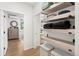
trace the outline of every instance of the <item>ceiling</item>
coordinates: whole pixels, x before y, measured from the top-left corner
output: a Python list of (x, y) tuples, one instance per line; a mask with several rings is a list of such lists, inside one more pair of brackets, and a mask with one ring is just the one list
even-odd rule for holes
[(38, 2), (26, 2), (31, 5), (34, 5)]
[(22, 3), (27, 4), (32, 5), (32, 6), (37, 4), (39, 2), (24, 2)]

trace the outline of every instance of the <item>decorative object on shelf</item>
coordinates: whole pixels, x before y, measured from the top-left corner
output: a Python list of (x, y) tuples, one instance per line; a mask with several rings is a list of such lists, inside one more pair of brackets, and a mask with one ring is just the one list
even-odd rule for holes
[(10, 22), (10, 25), (13, 27), (17, 27), (18, 24), (16, 20), (15, 22), (14, 20)]
[(57, 14), (59, 15), (64, 14), (70, 12), (70, 10), (64, 10), (62, 11), (61, 11)]
[(49, 23), (44, 25), (43, 27), (46, 29), (69, 29), (71, 26), (70, 21), (66, 20), (67, 21), (62, 21), (54, 23)]

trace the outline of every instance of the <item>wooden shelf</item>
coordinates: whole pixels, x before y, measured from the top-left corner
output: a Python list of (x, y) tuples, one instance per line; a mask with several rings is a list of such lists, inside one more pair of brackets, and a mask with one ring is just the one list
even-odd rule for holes
[(73, 5), (69, 2), (59, 2), (61, 3), (57, 3), (53, 5), (47, 9), (42, 12), (42, 13), (47, 14), (52, 13), (65, 8)]
[(72, 17), (75, 17), (75, 13), (76, 12), (73, 11), (63, 14), (52, 17), (47, 19), (47, 21), (52, 21), (65, 19)]
[[(59, 41), (58, 41), (54, 39), (49, 38), (44, 36), (40, 37), (49, 43), (57, 48), (58, 48), (71, 54), (75, 53), (74, 52), (74, 50), (75, 46), (70, 44)], [(68, 51), (71, 50), (72, 50), (72, 52)]]

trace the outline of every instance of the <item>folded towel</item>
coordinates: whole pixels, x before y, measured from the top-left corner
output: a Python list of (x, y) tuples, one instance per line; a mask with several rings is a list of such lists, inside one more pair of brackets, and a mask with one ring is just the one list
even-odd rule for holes
[(66, 20), (67, 21), (63, 21), (54, 23), (49, 23), (44, 25), (43, 27), (46, 29), (69, 29), (71, 26), (70, 21)]

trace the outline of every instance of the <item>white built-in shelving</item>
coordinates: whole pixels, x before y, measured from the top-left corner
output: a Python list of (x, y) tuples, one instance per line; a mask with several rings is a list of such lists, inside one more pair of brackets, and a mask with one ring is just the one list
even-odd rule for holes
[[(48, 36), (44, 35), (41, 35), (41, 39), (44, 41), (46, 41), (57, 48), (62, 50), (70, 54), (70, 55), (74, 55), (74, 51), (75, 45), (70, 42), (67, 42), (59, 40), (59, 38), (55, 36), (56, 37), (52, 37), (52, 38), (47, 35)], [(53, 13), (65, 8), (72, 6), (72, 4), (69, 2), (59, 2), (55, 4), (54, 4), (47, 9), (42, 11), (42, 13), (46, 15), (47, 13), (47, 15), (51, 13)], [(59, 15), (54, 16), (50, 17), (48, 17), (42, 20), (43, 22), (42, 23), (46, 22), (45, 23), (49, 21), (53, 21), (56, 20), (61, 21), (59, 20), (64, 19), (64, 21), (67, 17), (67, 19), (71, 17), (74, 18), (75, 18), (75, 11), (70, 11), (70, 12)], [(76, 39), (74, 38), (75, 36), (75, 29), (46, 29), (42, 28), (43, 31), (47, 32), (46, 35), (48, 32), (55, 33), (53, 32), (61, 33), (66, 34), (70, 36), (71, 35), (72, 36), (73, 35), (74, 36), (73, 39)], [(75, 5), (73, 5), (73, 6), (74, 6)], [(46, 19), (47, 20), (45, 20), (45, 19)], [(62, 34), (60, 34), (60, 35), (61, 35)], [(65, 37), (65, 39), (66, 39), (66, 38)], [(57, 41), (57, 39), (58, 39), (58, 40)], [(67, 38), (67, 40), (68, 40), (68, 39)], [(55, 52), (55, 51), (54, 50), (54, 52)]]

